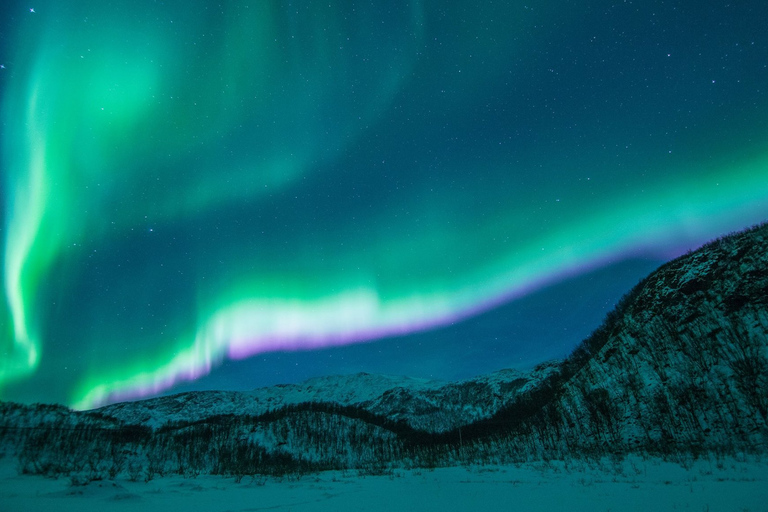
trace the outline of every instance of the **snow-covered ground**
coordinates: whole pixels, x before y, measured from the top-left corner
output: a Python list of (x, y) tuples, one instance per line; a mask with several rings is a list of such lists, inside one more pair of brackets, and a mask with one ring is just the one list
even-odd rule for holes
[(768, 461), (744, 460), (700, 460), (686, 466), (654, 459), (631, 458), (617, 463), (607, 459), (594, 463), (535, 463), (512, 466), (463, 467), (428, 470), (395, 470), (391, 474), (379, 476), (359, 475), (355, 472), (329, 472), (295, 478), (254, 480), (248, 476), (238, 483), (231, 478), (204, 476), (190, 479), (174, 476), (155, 479), (147, 483), (124, 480), (93, 482), (84, 486), (72, 486), (69, 478), (55, 480), (31, 476), (19, 476), (11, 459), (7, 457), (0, 461), (0, 512), (56, 512), (148, 511), (178, 512), (255, 511), (405, 511), (434, 512), (490, 510), (523, 511), (665, 511), (669, 510), (758, 512), (768, 510)]

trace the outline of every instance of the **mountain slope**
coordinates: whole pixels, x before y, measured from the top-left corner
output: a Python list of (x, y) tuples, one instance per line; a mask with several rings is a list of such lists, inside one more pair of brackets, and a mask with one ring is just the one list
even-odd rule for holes
[(768, 223), (747, 231), (720, 239), (660, 267), (626, 295), (602, 325), (563, 362), (557, 373), (539, 387), (488, 421), (476, 424), (473, 435), (480, 437), (491, 431), (505, 429), (512, 445), (522, 450), (726, 450), (764, 450), (768, 439), (767, 417), (768, 403)]
[(87, 470), (94, 474), (145, 471), (148, 477), (162, 472), (232, 474), (277, 473), (340, 468), (360, 468), (375, 472), (388, 465), (427, 466), (473, 462), (499, 462), (631, 452), (655, 452), (693, 457), (701, 453), (765, 452), (768, 447), (768, 223), (717, 241), (659, 267), (625, 296), (597, 330), (565, 360), (541, 365), (527, 374), (508, 370), (454, 384), (367, 375), (319, 378), (300, 385), (275, 387), (246, 393), (192, 393), (112, 406), (90, 413), (69, 412), (60, 407), (0, 405), (0, 439), (17, 454), (24, 472), (55, 475)]
[(192, 392), (134, 402), (119, 403), (100, 408), (95, 412), (126, 422), (158, 427), (170, 422), (195, 422), (210, 416), (234, 414), (255, 416), (287, 406), (310, 402), (332, 403), (344, 406), (355, 406), (375, 414), (406, 423), (415, 428), (436, 432), (443, 431), (490, 416), (514, 399), (515, 394), (534, 386), (552, 370), (553, 363), (538, 366), (529, 373), (509, 369), (459, 382), (449, 383), (404, 377), (397, 377), (364, 373), (313, 378), (303, 383), (262, 388), (247, 392), (226, 392), (222, 391)]
[(246, 392), (216, 391), (190, 392), (144, 400), (114, 404), (97, 409), (99, 413), (130, 423), (140, 423), (156, 427), (168, 422), (196, 421), (209, 416), (232, 414), (257, 415), (286, 406), (307, 402), (331, 402), (343, 405), (360, 404), (374, 399), (390, 389), (407, 388), (415, 391), (439, 387), (442, 383), (420, 379), (359, 373), (352, 375), (317, 377), (300, 384), (290, 384), (261, 388)]

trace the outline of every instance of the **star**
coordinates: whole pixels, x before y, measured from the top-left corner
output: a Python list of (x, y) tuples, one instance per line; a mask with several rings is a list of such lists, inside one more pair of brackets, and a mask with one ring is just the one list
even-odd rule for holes
[(5, 69), (5, 65), (4, 64), (0, 64), (0, 69)]
[(34, 8), (31, 8), (29, 9), (30, 13), (34, 13), (36, 12)]

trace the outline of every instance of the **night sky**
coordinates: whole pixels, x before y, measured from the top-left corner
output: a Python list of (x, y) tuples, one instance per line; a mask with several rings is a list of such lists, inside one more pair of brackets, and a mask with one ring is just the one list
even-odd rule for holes
[(114, 401), (192, 389), (246, 389), (320, 375), (363, 371), (453, 380), (564, 356), (596, 326), (618, 298), (658, 264), (723, 234), (768, 219), (768, 4), (763, 0), (721, 1), (443, 2), (422, 1), (320, 2), (149, 0), (3, 2), (0, 21), (2, 303), (0, 307), (0, 399), (57, 402), (85, 409)]

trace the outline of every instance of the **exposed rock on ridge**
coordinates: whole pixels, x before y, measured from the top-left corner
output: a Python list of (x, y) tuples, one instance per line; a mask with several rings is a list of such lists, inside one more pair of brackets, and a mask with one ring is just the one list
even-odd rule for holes
[(763, 450), (768, 439), (768, 223), (716, 241), (662, 266), (637, 285), (587, 340), (560, 366), (559, 372), (533, 393), (498, 414), (491, 422), (509, 422), (516, 443), (549, 450), (585, 449), (638, 450), (672, 449)]

